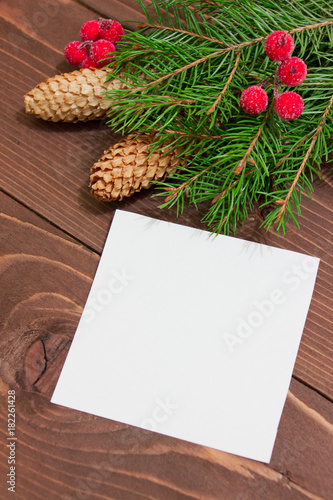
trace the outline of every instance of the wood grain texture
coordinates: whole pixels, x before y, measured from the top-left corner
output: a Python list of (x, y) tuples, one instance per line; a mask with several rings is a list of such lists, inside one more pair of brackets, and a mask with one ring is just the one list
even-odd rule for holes
[[(1, 242), (0, 277), (4, 291), (1, 303), (0, 341), (2, 357), (0, 368), (0, 389), (1, 409), (5, 408), (8, 388), (16, 390), (18, 473), (16, 498), (27, 500), (89, 499), (150, 500), (220, 499), (245, 500), (259, 499), (284, 500), (329, 499), (333, 488), (331, 469), (333, 423), (332, 406), (326, 399), (293, 379), (281, 421), (272, 460), (270, 466), (69, 409), (51, 404), (49, 400), (68, 350), (98, 263), (98, 255), (86, 249), (19, 204), (2, 195), (0, 201), (5, 210), (0, 220), (2, 231), (6, 236)], [(1, 410), (1, 442), (6, 440), (6, 412)], [(0, 464), (2, 478), (6, 473), (6, 452), (2, 450)]]
[[(206, 207), (190, 208), (177, 220), (175, 210), (159, 210), (160, 200), (151, 198), (148, 190), (116, 204), (99, 203), (89, 194), (89, 168), (118, 137), (102, 122), (70, 125), (46, 123), (24, 114), (23, 95), (47, 77), (72, 69), (63, 59), (63, 48), (71, 40), (77, 38), (80, 25), (88, 19), (102, 15), (119, 19), (140, 19), (139, 5), (132, 0), (45, 0), (36, 2), (32, 0), (0, 1), (0, 51), (2, 64), (0, 69), (1, 129), (0, 168), (1, 186), (7, 194), (0, 193), (0, 280), (0, 430), (2, 443), (6, 443), (7, 431), (6, 397), (8, 388), (17, 390), (18, 479), (16, 497), (23, 500), (54, 499), (178, 500), (188, 499), (265, 500), (332, 499), (332, 441), (333, 356), (332, 221), (332, 164), (323, 165), (322, 180), (316, 180), (313, 200), (303, 199), (300, 230), (289, 226), (286, 235), (278, 237), (273, 230), (267, 233), (259, 228), (264, 212), (254, 210), (245, 226), (239, 230), (238, 237), (321, 257), (319, 273), (272, 459), (270, 466), (50, 404), (50, 398), (71, 342), (91, 284), (115, 208), (133, 211), (144, 215), (205, 229), (200, 220)], [(2, 481), (8, 472), (6, 447), (0, 446), (0, 472)], [(4, 483), (0, 482), (0, 498), (9, 498)]]
[[(177, 219), (175, 210), (162, 210), (158, 208), (161, 199), (152, 199), (148, 190), (120, 202), (107, 204), (95, 200), (89, 192), (88, 184), (90, 167), (117, 138), (103, 122), (96, 122), (76, 124), (61, 124), (47, 123), (25, 114), (22, 106), (24, 93), (46, 77), (70, 68), (63, 60), (62, 49), (69, 39), (77, 37), (78, 27), (85, 20), (92, 17), (92, 11), (75, 2), (55, 0), (48, 4), (48, 18), (39, 26), (37, 20), (41, 18), (41, 7), (30, 1), (19, 0), (16, 4), (2, 2), (1, 42), (2, 62), (1, 94), (5, 97), (0, 118), (2, 128), (0, 174), (2, 178), (2, 186), (5, 191), (92, 249), (101, 252), (115, 208), (133, 211), (145, 215), (200, 228), (204, 228), (200, 220), (207, 206), (201, 206), (198, 212), (193, 208), (187, 208), (182, 216)], [(318, 279), (295, 370), (295, 376), (328, 397), (333, 398), (332, 285), (331, 281), (332, 263), (332, 184), (331, 165), (324, 166), (322, 180), (315, 181), (314, 201), (304, 198), (300, 220), (301, 230), (289, 226), (286, 236), (278, 237), (273, 230), (268, 233), (259, 228), (263, 214), (255, 210), (247, 223), (238, 233), (239, 237), (314, 255), (322, 259)], [(102, 10), (110, 3), (88, 2), (96, 9), (101, 8), (103, 14), (112, 15)], [(125, 3), (122, 17), (132, 14)], [(18, 24), (17, 18), (24, 19), (22, 26)]]
[[(112, 0), (112, 2), (109, 0), (80, 0), (81, 4), (93, 10), (104, 17), (111, 18), (123, 23), (126, 28), (133, 30), (136, 28), (136, 23), (132, 21), (142, 22), (146, 21), (146, 18), (142, 12), (137, 0)], [(152, 2), (145, 0), (144, 4), (148, 5)], [(127, 24), (126, 21), (131, 21)]]

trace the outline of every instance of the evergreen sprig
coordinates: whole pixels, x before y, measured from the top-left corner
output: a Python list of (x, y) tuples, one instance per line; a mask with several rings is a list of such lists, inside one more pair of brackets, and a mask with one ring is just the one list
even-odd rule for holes
[[(263, 224), (268, 230), (275, 222), (284, 233), (287, 220), (297, 223), (302, 193), (311, 196), (313, 176), (318, 174), (321, 162), (332, 151), (333, 117), (332, 113), (333, 99), (333, 4), (324, 0), (243, 1), (221, 0), (153, 0), (149, 7), (139, 0), (148, 21), (137, 31), (127, 32), (121, 44), (115, 66), (109, 78), (117, 77), (128, 84), (131, 90), (109, 91), (106, 96), (112, 109), (110, 125), (122, 132), (143, 131), (157, 132), (152, 149), (163, 147), (166, 152), (178, 146), (187, 160), (187, 165), (160, 185), (159, 195), (166, 197), (162, 207), (175, 206), (182, 211), (186, 202), (196, 205), (210, 199), (212, 206), (203, 219), (214, 232), (236, 231), (237, 224), (245, 221), (254, 204), (273, 207)], [(293, 55), (304, 59), (308, 67), (308, 76), (298, 91), (306, 104), (300, 118), (291, 122), (281, 120), (274, 111), (274, 75), (277, 65), (265, 56), (263, 43), (267, 35), (274, 30), (286, 30), (292, 34), (295, 42)], [(240, 94), (247, 87), (266, 79), (265, 86), (271, 103), (266, 112), (258, 116), (247, 115), (241, 109), (239, 103)]]

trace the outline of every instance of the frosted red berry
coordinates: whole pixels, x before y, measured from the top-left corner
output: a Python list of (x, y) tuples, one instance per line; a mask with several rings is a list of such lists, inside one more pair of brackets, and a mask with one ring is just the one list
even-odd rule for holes
[(113, 59), (115, 55), (113, 54), (109, 55), (110, 52), (114, 52), (116, 50), (114, 44), (108, 40), (100, 39), (92, 43), (90, 50), (90, 56), (95, 63), (96, 63), (97, 67), (102, 67), (110, 63)]
[(80, 31), (80, 36), (83, 41), (95, 41), (100, 38), (100, 23), (96, 20), (89, 20), (82, 25)]
[(80, 65), (84, 59), (88, 57), (88, 50), (86, 45), (79, 41), (72, 41), (65, 47), (64, 52), (65, 57), (68, 62), (73, 65), (76, 66)]
[(282, 62), (278, 69), (278, 75), (282, 83), (289, 86), (296, 86), (301, 84), (305, 79), (307, 75), (307, 67), (304, 61), (297, 57), (292, 57)]
[(93, 61), (91, 57), (87, 57), (87, 58), (83, 60), (81, 64), (81, 68), (85, 69), (87, 68), (89, 69), (94, 68), (98, 68), (99, 66)]
[(268, 102), (268, 97), (266, 91), (262, 88), (258, 86), (251, 86), (246, 89), (242, 92), (240, 100), (240, 104), (243, 110), (247, 113), (254, 115), (260, 114), (262, 112), (266, 109)]
[(292, 36), (288, 32), (284, 31), (276, 31), (268, 35), (265, 41), (264, 47), (266, 55), (271, 59), (275, 61), (283, 61), (288, 58), (289, 58), (294, 48), (294, 44)]
[(302, 98), (297, 92), (288, 91), (279, 95), (276, 101), (275, 105), (275, 109), (278, 116), (284, 120), (290, 121), (298, 118), (302, 114), (304, 107), (304, 103)]
[(99, 35), (100, 33), (100, 38), (107, 40), (115, 44), (115, 43), (119, 42), (124, 34), (124, 29), (120, 23), (114, 20), (110, 19), (105, 19), (101, 21), (100, 30)]

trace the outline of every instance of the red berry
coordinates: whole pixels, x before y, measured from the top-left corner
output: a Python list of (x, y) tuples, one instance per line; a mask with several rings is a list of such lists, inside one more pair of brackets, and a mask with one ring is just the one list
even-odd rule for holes
[(95, 63), (96, 63), (98, 67), (102, 67), (111, 62), (115, 55), (113, 54), (107, 57), (110, 52), (114, 52), (116, 50), (114, 44), (107, 40), (103, 40), (101, 39), (94, 42), (91, 46), (90, 52), (90, 56)]
[(65, 47), (64, 52), (65, 57), (68, 62), (73, 65), (76, 66), (80, 65), (83, 60), (87, 57), (88, 57), (88, 50), (87, 48), (82, 42), (78, 41), (72, 41)]
[(105, 19), (101, 21), (100, 31), (99, 33), (101, 38), (105, 39), (113, 43), (116, 43), (120, 41), (124, 33), (124, 29), (120, 23), (114, 20), (109, 19)]
[(297, 92), (288, 91), (279, 95), (276, 101), (275, 105), (275, 109), (279, 117), (285, 120), (290, 121), (298, 118), (302, 114), (304, 107), (304, 103), (302, 98)]
[(266, 109), (268, 102), (268, 98), (267, 94), (265, 90), (258, 86), (251, 86), (243, 91), (241, 95), (240, 104), (243, 110), (247, 113), (254, 115), (260, 114), (262, 112)]
[(267, 56), (271, 59), (275, 61), (282, 61), (290, 57), (294, 47), (293, 39), (289, 33), (285, 31), (276, 31), (267, 36), (264, 46), (265, 52)]
[(82, 25), (80, 31), (80, 36), (83, 41), (95, 41), (100, 38), (99, 34), (100, 30), (100, 23), (96, 20), (89, 20)]
[(289, 86), (296, 86), (301, 84), (305, 79), (307, 75), (307, 67), (304, 61), (297, 57), (292, 57), (282, 62), (278, 69), (278, 74), (281, 82)]
[(98, 68), (99, 66), (93, 61), (91, 57), (87, 57), (86, 60), (85, 58), (81, 64), (81, 68)]

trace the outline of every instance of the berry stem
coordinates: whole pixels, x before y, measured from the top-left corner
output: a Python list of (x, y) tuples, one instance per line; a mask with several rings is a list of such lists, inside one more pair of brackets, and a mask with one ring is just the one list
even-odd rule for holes
[(274, 83), (274, 97), (276, 100), (279, 94), (279, 81), (278, 70), (279, 66), (278, 66), (275, 72)]
[(80, 49), (81, 49), (85, 47), (89, 50), (93, 42), (90, 40), (85, 40), (87, 41), (83, 41), (78, 47)]
[(103, 18), (98, 18), (98, 21), (100, 24), (101, 29), (105, 29), (110, 27), (112, 25), (113, 21), (114, 20)]
[(275, 72), (273, 72), (270, 76), (262, 80), (257, 84), (256, 85), (263, 88), (266, 87), (268, 83), (275, 74)]
[(280, 42), (280, 46), (282, 46), (286, 45), (287, 41), (287, 34), (285, 34), (281, 37)]

